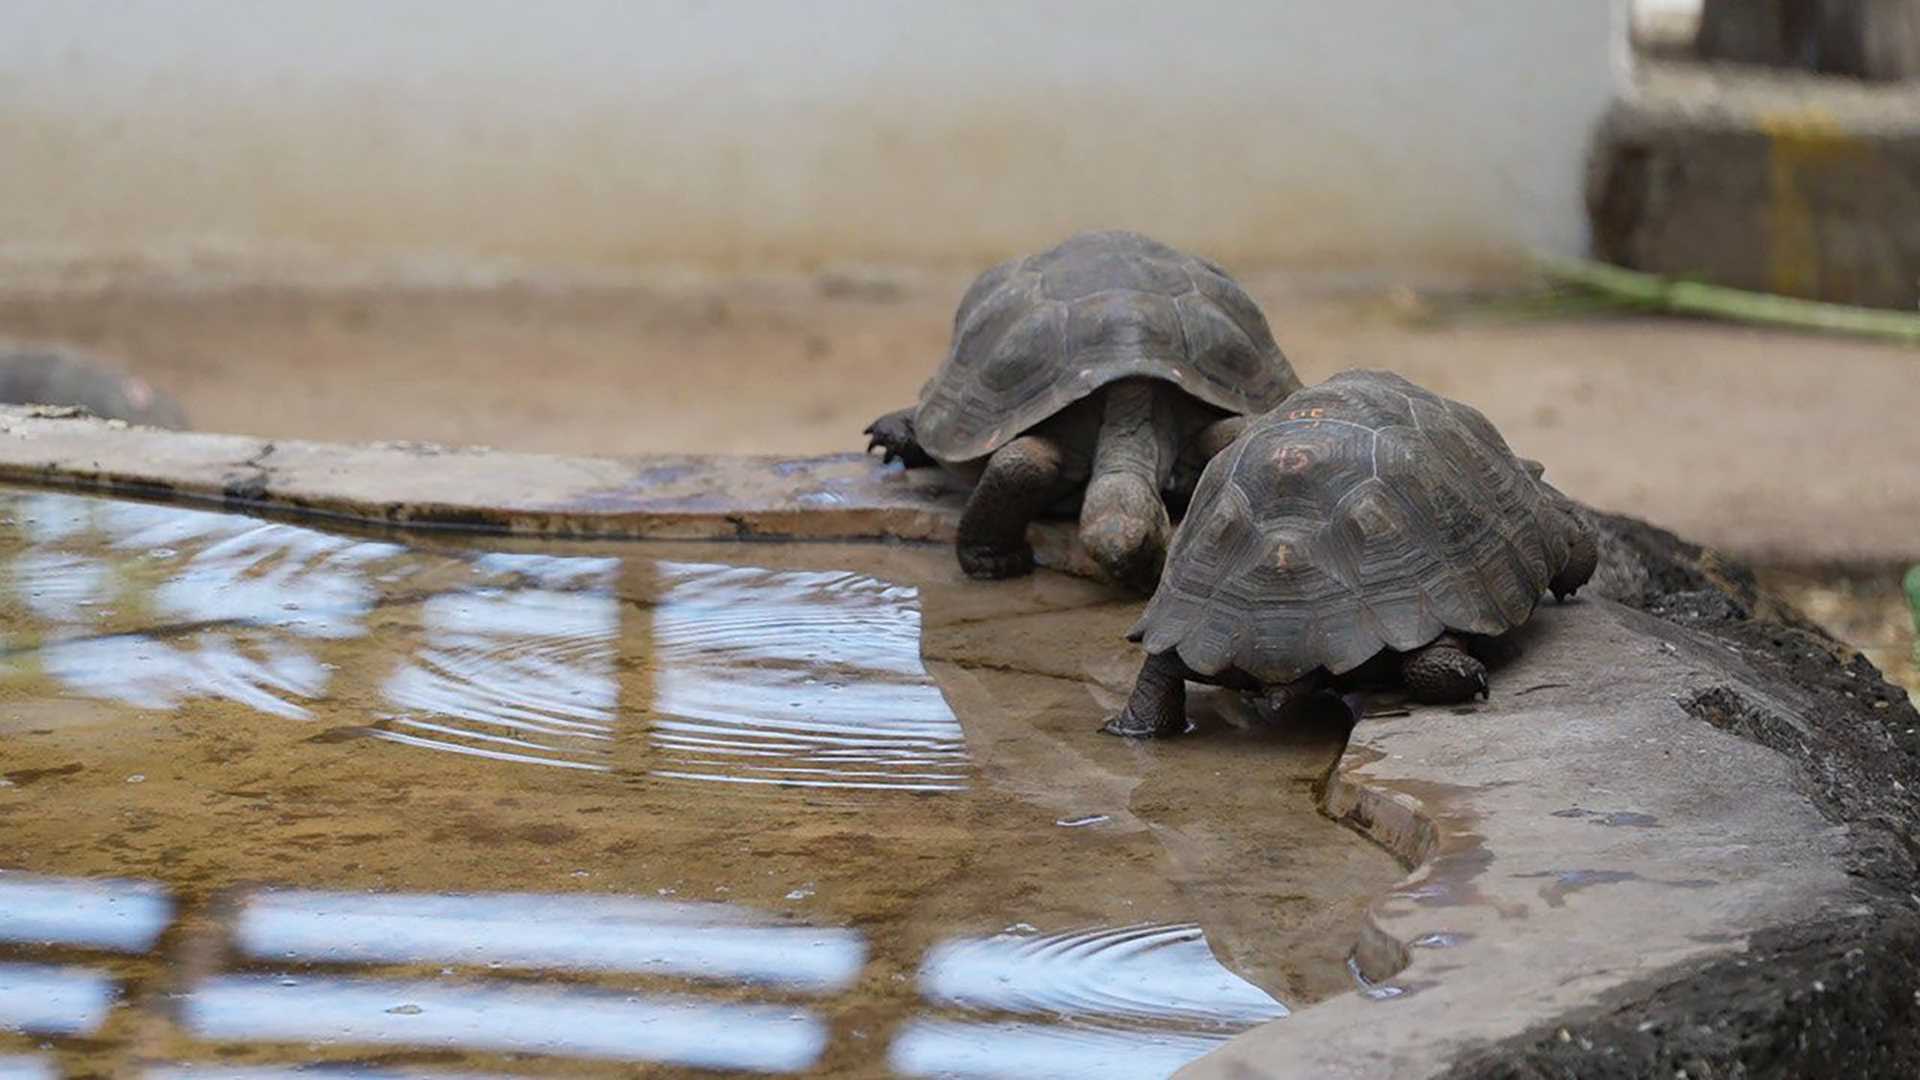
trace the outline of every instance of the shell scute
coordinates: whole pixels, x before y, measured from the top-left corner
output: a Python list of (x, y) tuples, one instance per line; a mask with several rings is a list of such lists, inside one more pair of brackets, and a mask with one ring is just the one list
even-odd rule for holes
[(1136, 629), (1151, 651), (1174, 650), (1202, 675), (1234, 667), (1265, 682), (1285, 682), (1320, 667), (1337, 674), (1358, 666), (1385, 648), (1405, 651), (1426, 644), (1445, 631), (1494, 635), (1525, 622), (1566, 552), (1554, 504), (1530, 462), (1515, 456), (1484, 416), (1385, 371), (1345, 371), (1253, 421), (1244, 435), (1204, 469), (1185, 520), (1176, 533), (1162, 581)]

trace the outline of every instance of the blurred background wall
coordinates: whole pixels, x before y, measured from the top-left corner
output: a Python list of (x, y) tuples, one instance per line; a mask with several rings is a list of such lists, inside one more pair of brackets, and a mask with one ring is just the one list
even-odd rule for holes
[(0, 45), (0, 247), (15, 254), (117, 258), (198, 252), (374, 257), (425, 252), (571, 263), (979, 260), (1044, 244), (1075, 228), (1125, 224), (1237, 261), (1336, 269), (1499, 266), (1530, 246), (1574, 254), (1586, 241), (1581, 182), (1593, 121), (1627, 77), (1625, 0), (1090, 0), (929, 2), (742, 0), (325, 0), (9, 0)]

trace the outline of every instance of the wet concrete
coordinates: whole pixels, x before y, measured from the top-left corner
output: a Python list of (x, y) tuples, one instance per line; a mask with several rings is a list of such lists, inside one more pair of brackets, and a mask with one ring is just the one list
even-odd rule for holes
[(945, 550), (871, 545), (532, 545), (338, 534), (222, 513), (42, 493), (0, 496), (0, 1074), (127, 1075), (169, 1066), (262, 1068), (326, 1061), (368, 1069), (561, 1075), (697, 1070), (825, 1075), (1164, 1076), (1237, 1032), (1353, 988), (1346, 961), (1369, 902), (1403, 873), (1391, 856), (1318, 812), (1317, 786), (1340, 753), (1343, 729), (1249, 729), (1232, 699), (1213, 699), (1208, 738), (1141, 747), (1094, 732), (1133, 674), (1122, 634), (1134, 605), (1101, 585), (1051, 574), (989, 587), (962, 580)]
[(1519, 636), (1520, 654), (1498, 673), (1498, 685), (1517, 688), (1476, 707), (1362, 719), (1331, 782), (1327, 807), (1419, 865), (1377, 906), (1355, 963), (1370, 992), (1331, 1000), (1243, 1037), (1182, 1073), (1194, 1077), (1406, 1077), (1430, 1075), (1463, 1051), (1557, 1016), (1606, 990), (1674, 965), (1739, 951), (1751, 936), (1798, 918), (1845, 920), (1870, 912), (1848, 871), (1855, 841), (1801, 792), (1793, 763), (1784, 755), (1689, 716), (1682, 700), (1711, 688), (1786, 719), (1794, 713), (1739, 656), (1687, 636), (1653, 618), (1598, 598), (1543, 606)]

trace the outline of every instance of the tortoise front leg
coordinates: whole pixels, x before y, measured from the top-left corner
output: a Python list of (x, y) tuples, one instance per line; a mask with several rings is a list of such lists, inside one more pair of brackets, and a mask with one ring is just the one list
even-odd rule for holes
[(914, 432), (913, 419), (916, 409), (910, 407), (885, 414), (878, 418), (863, 431), (870, 436), (867, 452), (877, 448), (883, 449), (883, 464), (899, 460), (909, 469), (937, 464), (918, 443)]
[(1175, 651), (1150, 655), (1144, 662), (1128, 702), (1120, 714), (1109, 719), (1102, 729), (1105, 733), (1132, 738), (1153, 738), (1183, 734), (1187, 728), (1185, 704), (1185, 682), (1188, 670)]
[(1484, 698), (1489, 694), (1486, 667), (1469, 653), (1463, 641), (1451, 635), (1443, 635), (1428, 645), (1405, 654), (1401, 662), (1402, 677), (1415, 699), (1426, 704), (1452, 704), (1467, 701), (1477, 695)]
[(962, 569), (969, 577), (995, 579), (1024, 575), (1033, 569), (1033, 552), (1026, 538), (1027, 525), (1060, 497), (1062, 454), (1058, 444), (1045, 436), (1025, 435), (1008, 443), (992, 454), (984, 471), (970, 495), (958, 527), (957, 556)]

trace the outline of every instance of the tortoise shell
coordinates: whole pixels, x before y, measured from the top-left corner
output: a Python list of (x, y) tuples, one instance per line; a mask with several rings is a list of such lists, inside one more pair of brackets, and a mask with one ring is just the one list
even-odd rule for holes
[(1524, 622), (1569, 552), (1557, 505), (1539, 477), (1538, 464), (1516, 456), (1480, 411), (1425, 390), (1388, 371), (1343, 371), (1260, 418), (1207, 466), (1172, 542), (1158, 590), (1129, 636), (1155, 655), (1171, 649), (1196, 673), (1210, 676), (1233, 667), (1269, 685), (1289, 681), (1322, 666), (1336, 676), (1362, 664), (1385, 648), (1404, 651), (1426, 645), (1446, 631), (1495, 636)]
[(934, 457), (951, 464), (980, 458), (1108, 383), (1135, 376), (1169, 381), (1196, 399), (1231, 413), (1258, 412), (1276, 405), (1301, 386), (1257, 305), (1217, 263), (1184, 254), (1134, 232), (1108, 231), (1078, 234), (1049, 251), (998, 265), (978, 276), (957, 308), (951, 345), (945, 362), (923, 389), (913, 422), (917, 440)]

